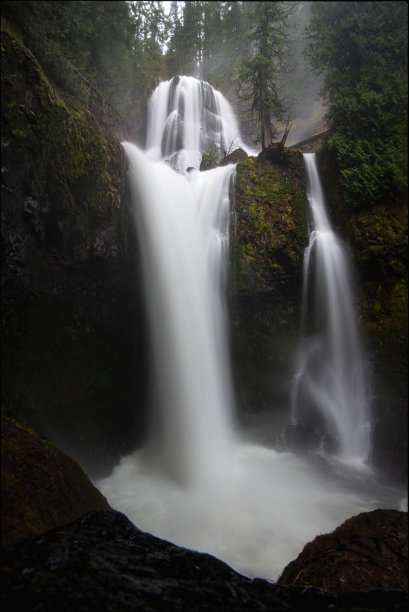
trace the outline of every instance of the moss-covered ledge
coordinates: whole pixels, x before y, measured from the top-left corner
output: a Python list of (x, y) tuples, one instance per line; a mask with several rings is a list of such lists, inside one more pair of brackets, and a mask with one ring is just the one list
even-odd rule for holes
[(302, 154), (295, 150), (287, 150), (283, 159), (279, 164), (258, 158), (250, 157), (237, 164), (235, 208), (236, 221), (233, 242), (233, 259), (238, 292), (255, 293), (268, 291), (276, 280), (286, 278), (300, 272), (307, 237), (305, 199), (303, 180)]

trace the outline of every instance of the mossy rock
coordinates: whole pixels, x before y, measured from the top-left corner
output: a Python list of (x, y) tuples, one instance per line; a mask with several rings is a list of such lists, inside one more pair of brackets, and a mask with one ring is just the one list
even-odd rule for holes
[[(22, 204), (30, 200), (24, 216), (30, 217), (29, 204), (40, 211), (44, 226), (53, 227), (61, 234), (59, 241), (55, 239), (48, 244), (46, 233), (36, 232), (44, 247), (59, 248), (62, 255), (71, 256), (70, 244), (78, 228), (74, 221), (76, 215), (81, 215), (81, 232), (86, 237), (87, 246), (91, 248), (100, 228), (110, 222), (120, 206), (124, 181), (124, 153), (118, 142), (107, 135), (88, 110), (77, 103), (68, 105), (50, 84), (37, 60), (25, 46), (6, 31), (2, 31), (2, 133), (5, 201), (7, 205), (14, 192), (14, 179)], [(35, 165), (30, 162), (34, 157)]]
[(302, 266), (303, 255), (307, 239), (305, 196), (303, 185), (302, 156), (297, 152), (292, 152), (290, 164), (275, 164), (265, 160), (249, 157), (237, 165), (235, 208), (236, 220), (233, 249), (234, 253), (235, 277), (238, 290), (251, 293), (269, 290), (276, 280), (297, 274)]
[(77, 101), (51, 83), (31, 51), (4, 29), (2, 24), (2, 210), (3, 267), (2, 364), (3, 401), (15, 416), (26, 421), (37, 431), (70, 452), (88, 472), (97, 464), (106, 470), (134, 445), (138, 435), (135, 415), (141, 402), (146, 356), (143, 336), (146, 322), (141, 323), (142, 302), (136, 268), (138, 261), (134, 224), (125, 201), (126, 159), (120, 143)]
[(34, 536), (68, 523), (92, 511), (109, 509), (109, 505), (105, 498), (93, 485), (77, 463), (71, 458), (58, 450), (56, 446), (38, 435), (32, 430), (6, 415), (3, 409), (1, 419), (2, 443), (2, 547), (8, 549)]

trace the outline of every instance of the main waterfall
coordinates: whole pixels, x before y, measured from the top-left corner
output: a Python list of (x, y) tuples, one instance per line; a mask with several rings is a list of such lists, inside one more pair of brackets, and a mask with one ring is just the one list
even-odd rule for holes
[(229, 194), (235, 170), (233, 164), (204, 172), (198, 170), (202, 154), (209, 151), (217, 156), (240, 143), (234, 116), (226, 100), (208, 84), (189, 77), (178, 77), (159, 85), (151, 100), (146, 153), (130, 143), (123, 143), (128, 159), (128, 180), (142, 261), (152, 349), (152, 397), (150, 434), (144, 447), (122, 458), (110, 476), (95, 483), (113, 507), (122, 512), (140, 528), (177, 544), (214, 555), (246, 575), (276, 579), (286, 564), (297, 556), (304, 545), (319, 533), (329, 532), (349, 516), (371, 508), (396, 506), (396, 491), (381, 490), (374, 483), (370, 470), (344, 473), (318, 456), (298, 456), (289, 452), (280, 452), (248, 441), (236, 418), (230, 368), (226, 297), (228, 266), (230, 205)]

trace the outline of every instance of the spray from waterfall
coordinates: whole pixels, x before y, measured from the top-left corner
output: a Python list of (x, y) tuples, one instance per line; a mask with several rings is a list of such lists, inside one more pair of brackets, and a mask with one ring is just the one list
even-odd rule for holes
[(319, 533), (330, 531), (352, 514), (375, 507), (393, 507), (395, 492), (374, 490), (369, 472), (356, 472), (345, 477), (319, 461), (255, 444), (238, 430), (230, 368), (226, 291), (228, 268), (230, 206), (229, 189), (236, 168), (232, 165), (199, 172), (201, 155), (212, 150), (219, 158), (234, 139), (240, 142), (234, 116), (226, 100), (208, 84), (189, 77), (177, 77), (158, 86), (151, 99), (146, 153), (129, 143), (124, 143), (129, 165), (128, 174), (135, 222), (141, 254), (152, 349), (152, 413), (150, 435), (144, 447), (122, 458), (110, 476), (96, 483), (112, 507), (122, 512), (140, 528), (177, 544), (219, 557), (243, 574), (275, 579), (287, 563), (296, 557), (304, 545)]

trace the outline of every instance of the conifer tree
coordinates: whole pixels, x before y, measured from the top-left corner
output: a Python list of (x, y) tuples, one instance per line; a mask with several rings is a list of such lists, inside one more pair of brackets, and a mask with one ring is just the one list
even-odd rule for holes
[(288, 18), (295, 5), (277, 2), (255, 2), (251, 20), (250, 38), (252, 42), (252, 51), (250, 56), (242, 59), (239, 65), (237, 81), (237, 93), (239, 98), (245, 106), (245, 110), (251, 114), (254, 126), (258, 130), (254, 138), (255, 142), (260, 142), (263, 150), (272, 144), (277, 130), (271, 119), (282, 120), (285, 110), (285, 106), (280, 94), (279, 81), (280, 70), (289, 45), (289, 31)]
[(327, 117), (333, 129), (327, 143), (338, 159), (345, 190), (344, 197), (351, 206), (367, 206), (375, 203), (391, 201), (407, 187), (407, 111), (408, 5), (403, 2), (315, 2), (312, 7), (312, 18), (308, 33), (309, 41), (308, 56), (314, 68), (325, 75), (323, 91), (328, 107)]

